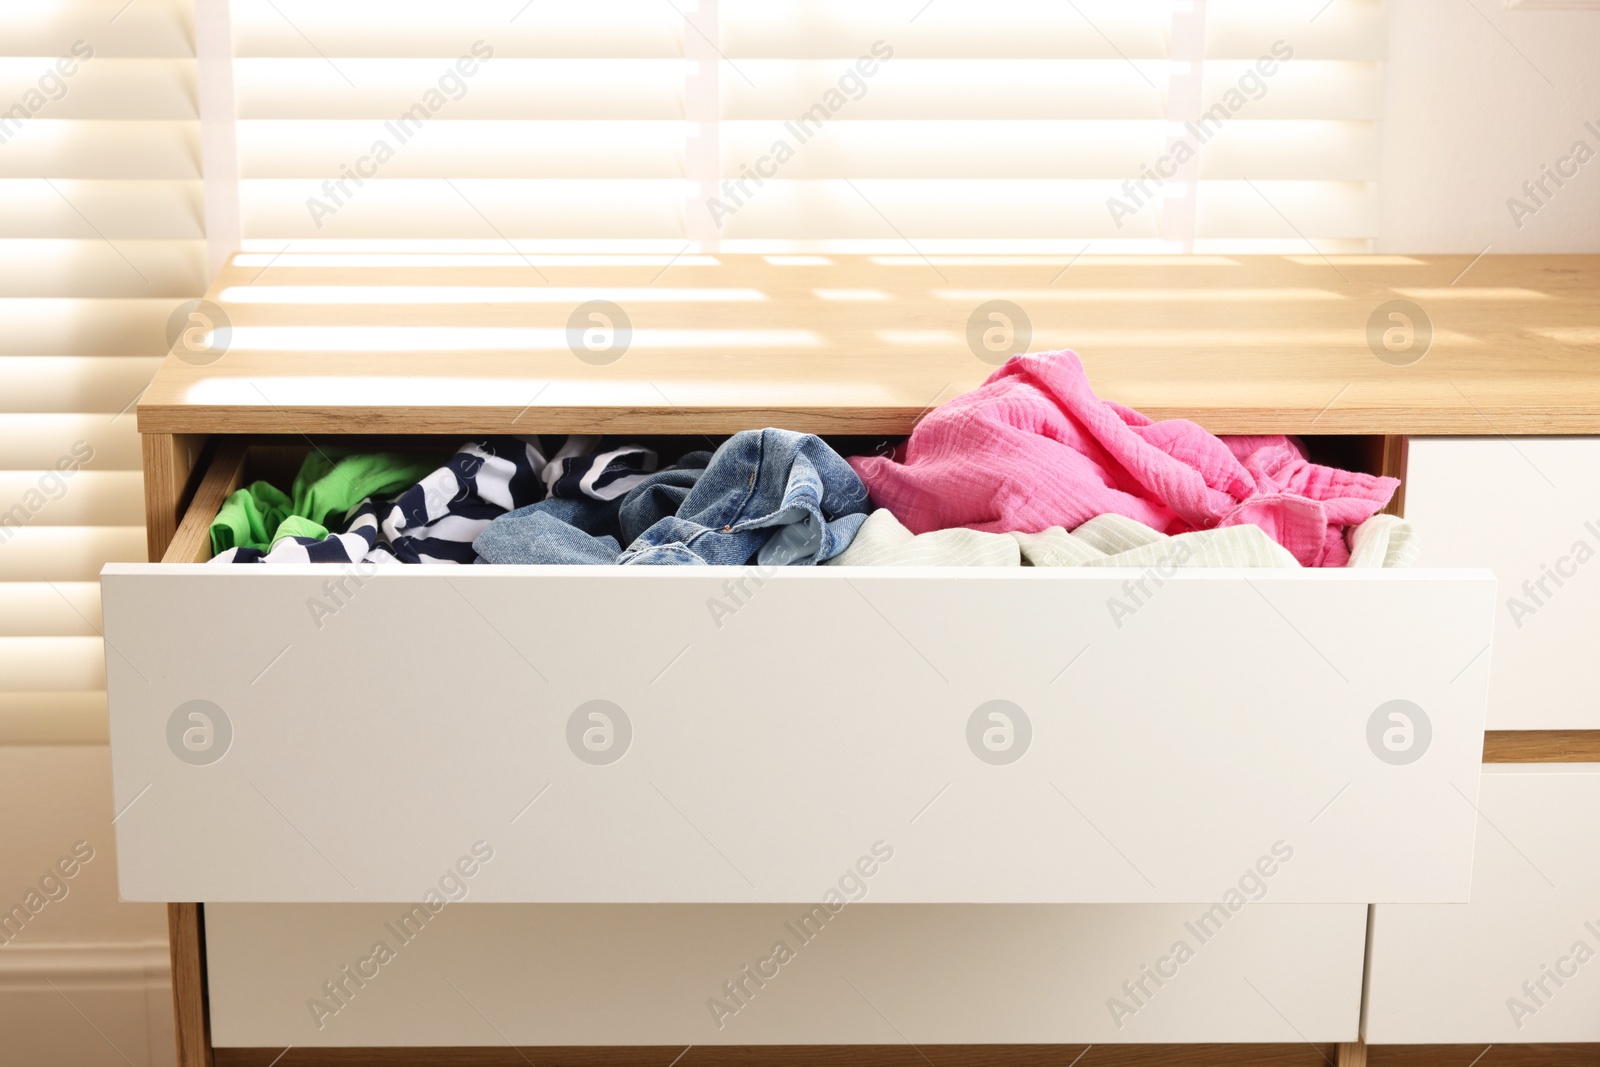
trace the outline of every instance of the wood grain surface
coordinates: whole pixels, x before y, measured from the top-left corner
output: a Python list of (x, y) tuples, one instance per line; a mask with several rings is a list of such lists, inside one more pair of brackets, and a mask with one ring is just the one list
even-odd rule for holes
[[(982, 342), (1026, 338), (1028, 351), (1075, 349), (1099, 394), (1157, 418), (1190, 417), (1216, 433), (1546, 434), (1600, 431), (1600, 256), (1364, 256), (1014, 257), (825, 256), (786, 266), (781, 256), (677, 256), (357, 255), (323, 254), (237, 255), (218, 277), (209, 297), (231, 329), (212, 350), (169, 355), (138, 407), (143, 433), (370, 433), (606, 432), (719, 434), (768, 425), (821, 433), (906, 433), (925, 410), (979, 385), (1006, 355)], [(568, 326), (599, 327), (586, 306), (597, 299), (619, 306), (630, 325), (626, 350), (588, 351)], [(993, 301), (1007, 301), (1022, 313), (995, 320)]]

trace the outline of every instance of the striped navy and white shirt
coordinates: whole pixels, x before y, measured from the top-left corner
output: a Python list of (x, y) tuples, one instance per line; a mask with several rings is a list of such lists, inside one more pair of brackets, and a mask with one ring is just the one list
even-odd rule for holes
[(535, 437), (494, 437), (464, 444), (445, 464), (390, 502), (364, 500), (349, 513), (343, 530), (320, 540), (291, 536), (276, 540), (268, 551), (241, 547), (229, 548), (212, 559), (218, 563), (474, 563), (473, 541), (488, 524), (504, 513), (551, 496), (574, 499), (616, 500), (655, 470), (659, 459), (653, 451), (633, 444), (599, 450), (600, 437), (574, 435), (547, 462)]

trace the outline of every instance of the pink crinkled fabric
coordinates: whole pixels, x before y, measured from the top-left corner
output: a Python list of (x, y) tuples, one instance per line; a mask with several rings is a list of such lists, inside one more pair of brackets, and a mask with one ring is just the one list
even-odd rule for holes
[(874, 505), (889, 509), (913, 534), (954, 527), (993, 532), (1039, 532), (1056, 525), (1070, 530), (1098, 515), (1115, 512), (1169, 534), (1244, 524), (1259, 525), (1305, 566), (1338, 567), (1349, 561), (1344, 531), (1383, 509), (1399, 485), (1398, 480), (1311, 464), (1295, 441), (1282, 435), (1218, 438), (1187, 419), (1154, 422), (1133, 409), (1096, 397), (1075, 352), (1017, 355), (976, 389), (929, 412), (893, 457), (863, 456), (848, 460), (867, 485)]

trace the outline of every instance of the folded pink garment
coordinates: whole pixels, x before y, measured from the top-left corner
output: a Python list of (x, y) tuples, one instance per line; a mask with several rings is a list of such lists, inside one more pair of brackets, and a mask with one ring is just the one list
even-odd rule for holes
[(889, 509), (913, 534), (958, 526), (992, 532), (1038, 532), (1057, 525), (1069, 530), (1098, 515), (1115, 512), (1170, 534), (1242, 524), (1258, 524), (1306, 566), (1344, 566), (1349, 556), (1343, 532), (1380, 511), (1398, 487), (1398, 479), (1344, 471), (1310, 463), (1294, 440), (1280, 435), (1218, 438), (1186, 419), (1156, 423), (1134, 410), (1096, 397), (1074, 352), (1015, 356), (978, 388), (931, 411), (893, 457), (863, 456), (848, 460), (868, 486), (874, 504)]

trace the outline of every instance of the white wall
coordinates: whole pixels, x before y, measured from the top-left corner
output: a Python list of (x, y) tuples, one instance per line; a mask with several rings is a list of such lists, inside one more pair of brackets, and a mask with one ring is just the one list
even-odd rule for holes
[[(1380, 251), (1477, 253), (1492, 244), (1491, 253), (1600, 252), (1600, 134), (1584, 128), (1589, 121), (1600, 131), (1600, 6), (1588, 11), (1505, 9), (1506, 0), (1388, 0), (1390, 36), (1382, 142)], [(1598, 155), (1518, 229), (1505, 203), (1509, 196), (1522, 196), (1521, 183), (1538, 177), (1544, 164), (1554, 165), (1581, 138)]]
[[(83, 1067), (158, 1067), (174, 1060), (165, 910), (161, 905), (120, 903), (117, 898), (109, 751), (104, 745), (44, 746), (0, 745), (0, 920), (33, 891), (36, 913), (22, 925), (0, 931), (0, 1063), (71, 1064)], [(87, 842), (94, 856), (70, 878), (39, 887), (79, 842)]]

